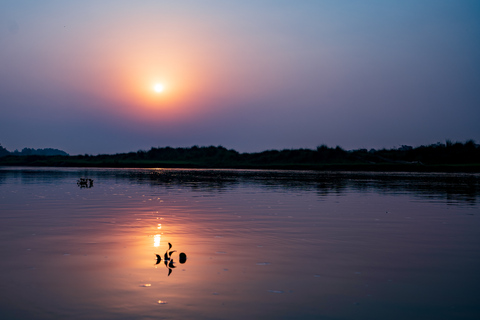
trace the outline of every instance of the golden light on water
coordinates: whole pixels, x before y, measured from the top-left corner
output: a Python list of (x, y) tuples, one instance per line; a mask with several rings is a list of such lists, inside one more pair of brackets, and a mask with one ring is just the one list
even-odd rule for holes
[(155, 236), (154, 234), (154, 247), (160, 247), (161, 237), (161, 235), (160, 234), (156, 234)]

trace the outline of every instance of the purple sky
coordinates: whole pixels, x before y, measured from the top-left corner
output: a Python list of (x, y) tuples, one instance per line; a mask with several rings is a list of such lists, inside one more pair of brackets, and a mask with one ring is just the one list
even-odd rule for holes
[[(472, 139), (480, 141), (480, 0), (322, 1), (247, 0), (243, 1), (118, 1), (41, 1), (3, 0), (0, 5), (0, 144), (9, 150), (31, 148), (58, 148), (73, 154), (118, 153), (163, 146), (221, 145), (241, 151), (292, 148), (314, 148), (320, 144), (339, 145), (346, 149), (393, 147)], [(156, 83), (162, 83), (166, 89), (159, 94), (152, 89)]]

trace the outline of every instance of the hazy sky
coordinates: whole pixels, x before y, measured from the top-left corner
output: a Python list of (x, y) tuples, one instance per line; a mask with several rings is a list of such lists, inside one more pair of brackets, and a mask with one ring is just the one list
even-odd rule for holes
[[(0, 144), (11, 151), (24, 148), (59, 148), (72, 154), (125, 152), (161, 146), (221, 145), (241, 151), (292, 148), (314, 148), (320, 144), (339, 145), (346, 149), (393, 147), (472, 139), (480, 143), (480, 0), (364, 0), (360, 1), (254, 0), (231, 1), (225, 0), (150, 0), (120, 1), (0, 0)], [(156, 83), (164, 84), (164, 91), (158, 94), (153, 88)]]

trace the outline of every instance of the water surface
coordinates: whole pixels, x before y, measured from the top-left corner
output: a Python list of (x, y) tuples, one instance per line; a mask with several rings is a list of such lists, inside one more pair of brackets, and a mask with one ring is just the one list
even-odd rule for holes
[[(480, 315), (480, 205), (480, 177), (476, 175), (448, 174), (325, 173), (282, 171), (36, 168), (0, 168), (0, 313), (4, 319), (411, 319), (478, 319)], [(93, 185), (76, 184), (80, 178), (93, 179)], [(171, 260), (164, 263), (164, 253), (172, 250)], [(179, 253), (186, 253), (186, 262), (180, 264)], [(162, 259), (157, 265), (157, 253)]]

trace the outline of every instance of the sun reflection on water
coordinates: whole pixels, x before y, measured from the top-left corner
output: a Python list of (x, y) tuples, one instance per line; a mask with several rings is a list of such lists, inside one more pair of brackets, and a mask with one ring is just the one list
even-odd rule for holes
[(161, 234), (158, 234), (154, 235), (153, 240), (154, 238), (154, 247), (160, 247), (161, 239)]

